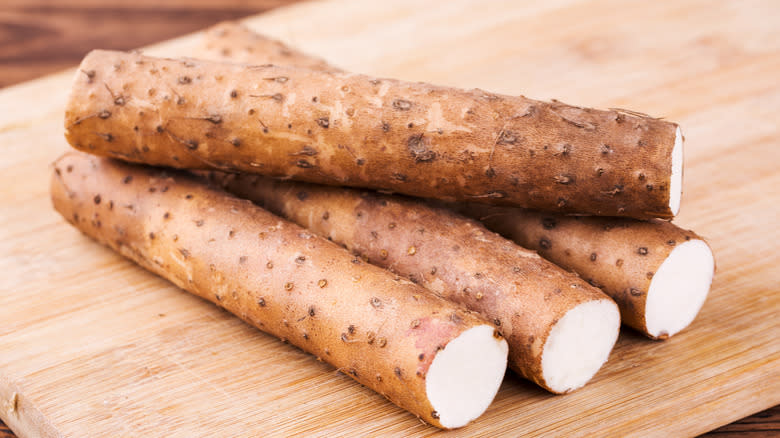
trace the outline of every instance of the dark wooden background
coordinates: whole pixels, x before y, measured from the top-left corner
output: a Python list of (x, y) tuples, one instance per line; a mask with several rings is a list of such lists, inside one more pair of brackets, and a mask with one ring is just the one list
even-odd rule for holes
[[(254, 14), (297, 1), (293, 0), (0, 0), (0, 88), (35, 78), (76, 65), (88, 51), (95, 48), (112, 49), (132, 49), (201, 29), (220, 21)], [(734, 437), (738, 436), (761, 437), (780, 436), (780, 406), (775, 407), (706, 434), (711, 437)], [(0, 438), (13, 438), (13, 433), (0, 420)]]

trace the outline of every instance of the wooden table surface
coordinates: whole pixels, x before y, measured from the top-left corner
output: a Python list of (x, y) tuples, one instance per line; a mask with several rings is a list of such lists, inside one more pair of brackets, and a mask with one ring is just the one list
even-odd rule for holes
[[(198, 30), (222, 20), (232, 19), (259, 13), (297, 0), (224, 0), (217, 2), (210, 0), (171, 0), (163, 2), (155, 0), (4, 0), (0, 6), (0, 88), (21, 82), (76, 65), (86, 52), (94, 48), (117, 49), (131, 49)], [(706, 436), (780, 436), (780, 405), (710, 432)], [(15, 437), (13, 433), (0, 420), (0, 438)]]

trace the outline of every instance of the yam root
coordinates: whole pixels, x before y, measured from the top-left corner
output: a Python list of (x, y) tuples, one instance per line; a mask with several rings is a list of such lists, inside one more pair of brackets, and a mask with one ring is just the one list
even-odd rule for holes
[(144, 167), (72, 152), (56, 161), (50, 189), (54, 206), (61, 215), (82, 232), (182, 288), (228, 310), (250, 324), (315, 355), (433, 425), (444, 428), (460, 427), (482, 414), (499, 388), (506, 366), (507, 344), (494, 327), (476, 315), (380, 268), (365, 263), (343, 249), (244, 200), (237, 199), (186, 174)]
[(676, 124), (635, 113), (617, 110), (602, 111), (472, 90), (465, 90), (344, 73), (324, 72), (269, 65), (249, 66), (194, 60), (177, 60), (146, 57), (136, 53), (93, 51), (84, 59), (75, 78), (65, 117), (66, 137), (76, 149), (135, 162), (181, 168), (238, 171), (324, 184), (364, 187), (450, 201), (468, 201), (536, 208), (563, 213), (670, 218), (677, 212), (681, 182), (682, 137)]
[[(293, 66), (322, 71), (342, 71), (337, 67), (333, 66), (324, 60), (302, 52), (275, 39), (256, 33), (240, 23), (227, 21), (213, 26), (205, 31), (202, 45), (197, 53), (193, 54), (195, 58), (236, 63), (254, 64), (269, 64)], [(256, 59), (262, 59), (259, 63)]]
[(618, 335), (620, 320), (618, 308), (611, 299), (576, 275), (568, 272), (486, 229), (480, 223), (444, 209), (431, 207), (417, 200), (356, 190), (303, 183), (277, 181), (254, 175), (229, 175), (217, 173), (211, 177), (235, 195), (252, 200), (270, 211), (344, 246), (357, 256), (371, 263), (394, 271), (450, 300), (480, 313), (495, 324), (509, 342), (509, 366), (520, 374), (552, 392), (565, 393), (583, 386), (606, 361)]
[(685, 230), (669, 222), (656, 220), (646, 222), (620, 218), (570, 217), (514, 208), (494, 207), (479, 205), (457, 207), (461, 211), (481, 220), (487, 227), (527, 248), (536, 250), (542, 256), (558, 265), (576, 272), (593, 285), (602, 289), (615, 300), (620, 308), (623, 322), (652, 338), (664, 339), (675, 334), (689, 325), (698, 313), (709, 292), (715, 268), (713, 253), (705, 240), (691, 231)]

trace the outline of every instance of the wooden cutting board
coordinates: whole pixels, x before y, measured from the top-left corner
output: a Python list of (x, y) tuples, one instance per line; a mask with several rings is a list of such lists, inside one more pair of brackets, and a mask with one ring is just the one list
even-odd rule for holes
[[(379, 75), (551, 99), (589, 106), (631, 108), (680, 122), (687, 138), (684, 206), (676, 222), (710, 238), (719, 266), (709, 299), (691, 328), (665, 342), (652, 342), (625, 330), (609, 361), (589, 386), (567, 396), (551, 396), (509, 373), (493, 405), (479, 420), (452, 435), (674, 436), (697, 434), (780, 403), (780, 261), (776, 247), (780, 237), (780, 7), (777, 2), (627, 2), (620, 0), (565, 0), (542, 2), (399, 1), (372, 3), (356, 0), (338, 0), (302, 4), (246, 20), (252, 27), (320, 55), (347, 69)], [(0, 91), (0, 298), (0, 416), (21, 436), (158, 436), (173, 437), (291, 435), (427, 435), (438, 432), (317, 359), (256, 330), (223, 311), (176, 288), (79, 234), (52, 210), (48, 196), (49, 163), (68, 147), (63, 138), (63, 107), (73, 70)], [(190, 51), (199, 38), (195, 35), (157, 45), (147, 53), (173, 56)]]

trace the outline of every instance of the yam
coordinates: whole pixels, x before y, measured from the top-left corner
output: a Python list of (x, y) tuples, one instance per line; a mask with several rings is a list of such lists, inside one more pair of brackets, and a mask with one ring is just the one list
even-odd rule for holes
[(707, 242), (695, 233), (662, 220), (640, 221), (622, 218), (571, 217), (521, 209), (472, 205), (457, 209), (480, 219), (489, 228), (527, 248), (538, 251), (540, 255), (560, 266), (578, 273), (593, 285), (602, 289), (618, 303), (624, 323), (655, 339), (666, 339), (691, 324), (701, 308), (709, 292), (715, 269), (714, 256)]
[(269, 65), (250, 66), (186, 59), (159, 59), (133, 53), (94, 51), (85, 57), (76, 75), (65, 113), (66, 139), (79, 150), (129, 161), (180, 168), (238, 171), (323, 184), (362, 187), (451, 201), (467, 201), (535, 208), (563, 213), (670, 218), (677, 212), (681, 188), (682, 136), (676, 124), (625, 110), (602, 111), (475, 90), (465, 90), (337, 72), (325, 72)]
[(619, 332), (620, 318), (617, 306), (610, 298), (578, 277), (484, 228), (480, 223), (444, 209), (431, 207), (418, 200), (351, 189), (282, 181), (246, 174), (234, 175), (216, 174), (211, 177), (233, 194), (253, 201), (274, 213), (344, 246), (358, 257), (402, 275), (448, 299), (480, 313), (500, 330), (509, 343), (509, 365), (520, 375), (555, 393), (565, 393), (584, 386), (607, 360)]
[(335, 245), (244, 200), (240, 200), (183, 173), (143, 167), (71, 152), (55, 162), (50, 191), (55, 209), (79, 230), (187, 291), (219, 305), (254, 326), (311, 353), (433, 425), (444, 428), (461, 427), (480, 415), (488, 406), (500, 386), (506, 365), (507, 344), (498, 331), (476, 314), (433, 295), (421, 287), (364, 262)]

